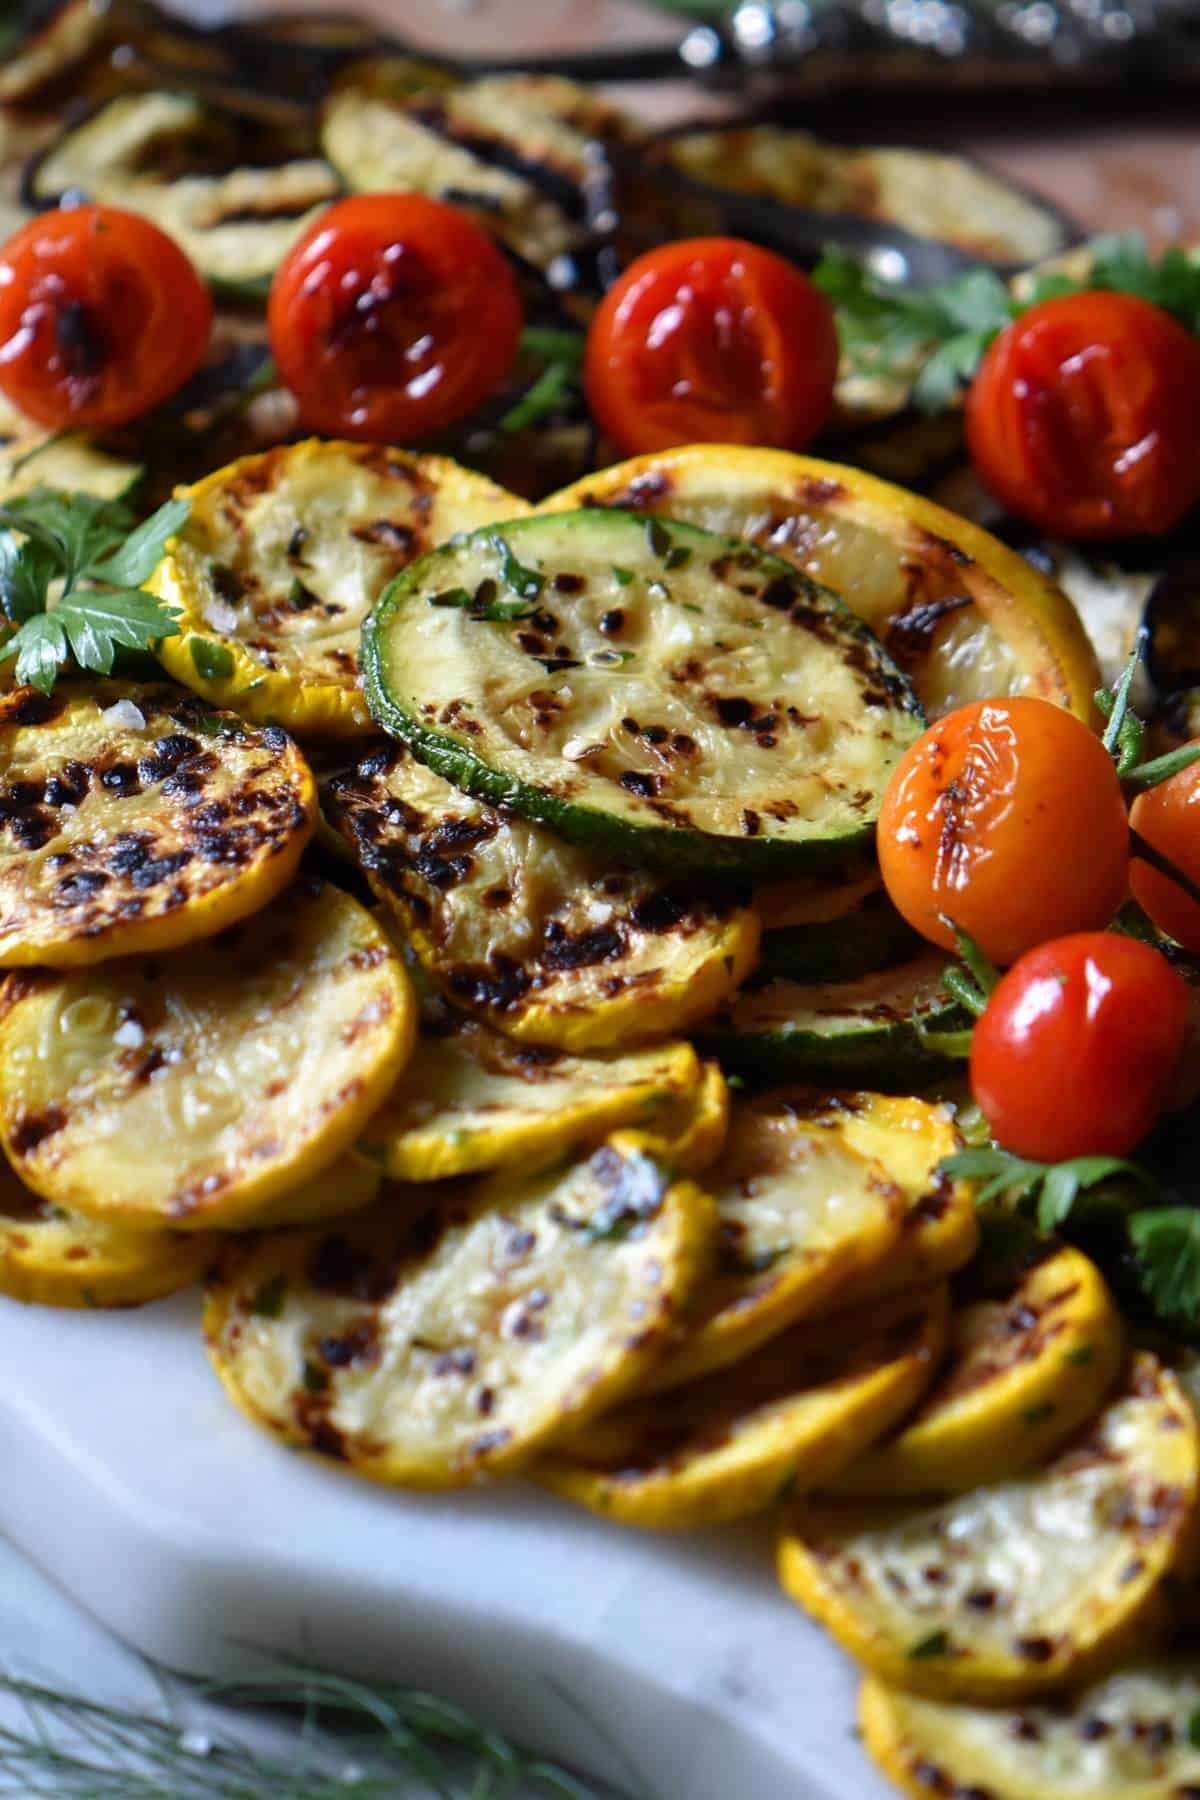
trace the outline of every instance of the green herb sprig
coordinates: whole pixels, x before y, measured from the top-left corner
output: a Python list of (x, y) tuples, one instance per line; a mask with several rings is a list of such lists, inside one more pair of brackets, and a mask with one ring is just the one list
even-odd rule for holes
[(1045, 299), (1096, 289), (1133, 294), (1165, 309), (1192, 331), (1200, 333), (1200, 263), (1176, 247), (1154, 261), (1137, 233), (1093, 239), (1087, 272), (1081, 277), (1054, 270), (1029, 280), (1018, 298), (1000, 276), (987, 269), (972, 270), (934, 287), (913, 290), (885, 280), (843, 249), (828, 248), (811, 278), (834, 304), (844, 353), (855, 370), (913, 383), (913, 402), (925, 412), (941, 412), (953, 404), (961, 387), (971, 381), (990, 343), (1014, 318)]
[(565, 1770), (523, 1752), (452, 1704), (416, 1690), (371, 1685), (307, 1667), (286, 1668), (244, 1680), (199, 1688), (210, 1702), (290, 1713), (300, 1729), (284, 1754), (256, 1752), (233, 1736), (216, 1741), (205, 1732), (183, 1729), (167, 1717), (97, 1702), (32, 1681), (0, 1676), (0, 1694), (20, 1702), (25, 1717), (16, 1724), (0, 1724), (0, 1796), (54, 1795), (57, 1800), (281, 1800), (394, 1800), (401, 1782), (442, 1800), (514, 1800), (518, 1791), (543, 1794), (553, 1800), (594, 1800), (593, 1791)]
[(16, 659), (16, 679), (49, 694), (67, 663), (96, 674), (111, 674), (118, 649), (148, 650), (160, 639), (179, 634), (173, 614), (142, 586), (157, 566), (166, 544), (185, 522), (190, 508), (186, 500), (170, 500), (139, 526), (125, 506), (86, 494), (40, 489), (0, 506), (0, 606), (15, 631), (0, 648), (0, 660)]
[(522, 355), (543, 365), (525, 392), (500, 419), (497, 429), (504, 436), (515, 436), (567, 405), (580, 392), (584, 341), (582, 333), (541, 327), (527, 327), (522, 333), (520, 346)]

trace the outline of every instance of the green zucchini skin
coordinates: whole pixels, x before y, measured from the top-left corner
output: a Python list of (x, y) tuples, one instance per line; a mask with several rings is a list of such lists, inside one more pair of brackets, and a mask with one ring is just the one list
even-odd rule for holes
[(928, 950), (903, 965), (843, 983), (804, 984), (759, 975), (742, 990), (732, 1006), (712, 1020), (696, 1037), (699, 1053), (716, 1058), (727, 1071), (756, 1084), (798, 1082), (866, 1084), (885, 1092), (906, 1093), (957, 1066), (925, 1045), (912, 1020), (914, 1005), (926, 1030), (942, 1032), (963, 1029), (971, 1023), (959, 1005), (939, 987), (945, 956)]
[(763, 935), (759, 968), (763, 974), (799, 982), (846, 981), (885, 968), (915, 954), (921, 949), (921, 941), (883, 893), (873, 894), (841, 917), (773, 930)]
[[(385, 591), (364, 626), (360, 654), (366, 700), (377, 723), (455, 786), (615, 859), (668, 869), (765, 878), (840, 867), (872, 844), (877, 809), (892, 768), (924, 723), (911, 687), (869, 631), (836, 596), (800, 575), (791, 565), (734, 539), (693, 527), (597, 508), (564, 515), (539, 515), (486, 529), (442, 547), (404, 572)], [(554, 730), (568, 732), (578, 697), (572, 684), (604, 707), (613, 669), (597, 676), (597, 655), (617, 667), (644, 654), (636, 630), (644, 625), (649, 682), (632, 691), (643, 708), (679, 704), (679, 691), (692, 696), (691, 676), (672, 694), (653, 660), (666, 653), (653, 641), (656, 629), (677, 622), (679, 610), (704, 616), (703, 605), (681, 600), (676, 606), (667, 583), (682, 587), (682, 564), (707, 580), (682, 591), (704, 595), (715, 609), (703, 629), (726, 631), (719, 652), (737, 654), (739, 630), (762, 647), (767, 681), (797, 681), (796, 665), (808, 650), (819, 673), (836, 680), (850, 738), (863, 737), (844, 773), (832, 747), (814, 778), (812, 757), (797, 770), (796, 754), (805, 755), (803, 728), (821, 725), (826, 739), (837, 737), (838, 711), (831, 726), (790, 706), (801, 750), (788, 743), (757, 788), (743, 784), (737, 764), (746, 744), (776, 743), (744, 732), (739, 745), (721, 700), (701, 690), (708, 645), (694, 658), (698, 696), (721, 720), (722, 788), (668, 789), (660, 804), (633, 784), (648, 778), (626, 770), (619, 779), (566, 761), (546, 733), (548, 749), (528, 755), (505, 738), (486, 713), (489, 646), (430, 620), (434, 608), (476, 632), (511, 627), (496, 654), (506, 659), (506, 676), (523, 665), (514, 662), (515, 617), (496, 610), (510, 605), (515, 591), (501, 572), (518, 558), (565, 618), (579, 657), (538, 677), (539, 687), (568, 696)], [(601, 613), (633, 619), (639, 652), (614, 653), (604, 636), (588, 651), (585, 636), (592, 628), (585, 606), (612, 608)], [(815, 820), (787, 796), (804, 779), (821, 784), (827, 816)], [(705, 808), (716, 819), (741, 810), (745, 835), (696, 823)], [(555, 583), (591, 588), (587, 600), (559, 601)], [(744, 618), (726, 623), (735, 570)], [(471, 611), (467, 589), (489, 592), (489, 612)], [(667, 734), (662, 728), (621, 721), (657, 744)], [(768, 694), (761, 705), (781, 711), (784, 703)], [(850, 767), (861, 785), (848, 797)], [(775, 798), (776, 810), (768, 813), (761, 794)], [(567, 672), (567, 682), (554, 689), (555, 676)], [(711, 743), (720, 735), (705, 721)]]

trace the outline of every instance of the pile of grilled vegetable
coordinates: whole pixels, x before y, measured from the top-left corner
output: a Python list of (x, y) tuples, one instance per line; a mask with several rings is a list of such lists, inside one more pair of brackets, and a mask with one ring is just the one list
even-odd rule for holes
[[(1064, 1710), (1039, 1698), (1101, 1679), (1160, 1625), (1190, 1566), (1200, 1455), (1185, 1377), (1127, 1345), (1121, 1314), (1090, 1258), (1053, 1237), (981, 1245), (972, 1188), (940, 1167), (962, 1140), (922, 1020), (961, 1022), (938, 955), (920, 949), (881, 894), (870, 831), (893, 766), (932, 712), (982, 691), (1038, 687), (1081, 712), (1097, 673), (1078, 622), (1021, 558), (961, 521), (853, 471), (772, 453), (677, 452), (600, 474), (535, 509), (444, 459), (310, 441), (240, 461), (200, 482), (149, 584), (177, 626), (156, 648), (165, 670), (13, 688), (0, 703), (1, 1132), (7, 1153), (0, 1286), (22, 1300), (107, 1307), (152, 1298), (207, 1276), (204, 1328), (213, 1366), (238, 1406), (270, 1433), (384, 1483), (442, 1489), (519, 1473), (618, 1522), (678, 1528), (776, 1512), (783, 1583), (870, 1671), (863, 1716), (872, 1750), (914, 1793), (966, 1791), (1013, 1738), (1035, 1775), (997, 1794), (1070, 1794), (1032, 1746), (1082, 1731), (1102, 1772), (1099, 1718), (1137, 1768), (1191, 1768), (1187, 1734), (1170, 1736), (1192, 1676), (1136, 1665)], [(952, 583), (957, 638), (913, 630)], [(1034, 618), (1054, 621), (1060, 655), (1048, 659)], [(853, 588), (865, 621), (826, 582)]]

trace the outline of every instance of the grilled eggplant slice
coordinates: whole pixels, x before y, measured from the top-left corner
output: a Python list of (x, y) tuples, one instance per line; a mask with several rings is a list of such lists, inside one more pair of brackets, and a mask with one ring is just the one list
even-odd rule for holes
[(475, 214), (477, 221), (524, 261), (549, 278), (572, 259), (585, 240), (582, 228), (528, 176), (489, 162), (422, 121), (405, 102), (347, 84), (331, 95), (324, 108), (321, 142), (326, 158), (353, 192), (399, 191), (417, 193), (448, 202)]
[(21, 106), (30, 104), (69, 75), (110, 41), (112, 27), (108, 8), (90, 0), (70, 0), (57, 8), (41, 28), (25, 39), (0, 70), (0, 105)]
[(942, 985), (945, 955), (928, 949), (910, 961), (850, 980), (804, 983), (767, 975), (751, 979), (729, 1006), (701, 1028), (703, 1050), (739, 1075), (761, 1082), (842, 1079), (871, 1080), (889, 1091), (902, 1093), (916, 1081), (932, 1078), (946, 1065), (926, 1044), (922, 1033), (951, 1030), (965, 1023), (964, 1015)]
[(820, 141), (807, 132), (775, 123), (681, 126), (658, 138), (644, 151), (652, 162), (663, 162), (693, 179), (718, 189), (760, 195), (807, 210), (860, 217), (954, 245), (977, 257), (1005, 265), (1027, 265), (1057, 254), (1078, 238), (1078, 231), (1045, 201), (965, 157), (920, 149), (891, 147), (853, 147)]
[(335, 888), (301, 880), (274, 906), (209, 943), (169, 960), (130, 959), (83, 971), (22, 973), (8, 979), (0, 1028), (0, 1133), (22, 1180), (48, 1200), (109, 1223), (196, 1229), (279, 1214), (278, 1202), (337, 1161), (394, 1084), (415, 1040), (415, 1003), (399, 957), (369, 913)]
[(949, 1364), (919, 1410), (899, 1434), (874, 1448), (841, 1477), (836, 1493), (871, 1498), (959, 1492), (1013, 1476), (1042, 1462), (1096, 1412), (1121, 1369), (1124, 1346), (1123, 1322), (1100, 1273), (1087, 1257), (1070, 1247), (1056, 1251), (1020, 1276), (1005, 1297), (977, 1301), (958, 1312), (953, 1323)]
[(360, 735), (372, 728), (358, 682), (358, 644), (362, 623), (388, 581), (414, 559), (453, 534), (519, 513), (525, 504), (490, 481), (440, 457), (414, 455), (378, 446), (311, 440), (244, 458), (206, 477), (189, 490), (190, 519), (154, 578), (158, 592), (180, 612), (180, 636), (163, 641), (159, 656), (181, 682), (251, 718), (274, 720), (303, 735)]
[(397, 1191), (386, 1205), (332, 1233), (310, 1232), (271, 1238), (226, 1257), (210, 1289), (204, 1327), (214, 1367), (236, 1404), (286, 1443), (314, 1449), (375, 1480), (420, 1488), (454, 1487), (517, 1469), (557, 1435), (624, 1397), (651, 1364), (710, 1247), (711, 1210), (696, 1188), (668, 1180), (632, 1137), (617, 1136), (586, 1160), (531, 1176), (519, 1171), (470, 1188), (457, 1184)]
[(848, 1503), (797, 1507), (781, 1541), (779, 1564), (784, 1588), (872, 1673), (897, 1687), (939, 1698), (1003, 1705), (1088, 1681), (1110, 1669), (1154, 1623), (1164, 1580), (1191, 1551), (1198, 1471), (1196, 1420), (1176, 1379), (1149, 1356), (1136, 1357), (1126, 1383), (1093, 1427), (1040, 1472), (976, 1490), (938, 1505), (872, 1508)]
[(63, 683), (52, 697), (21, 687), (0, 699), (0, 968), (43, 964), (65, 968), (132, 953), (173, 948), (213, 934), (265, 905), (291, 881), (316, 819), (314, 780), (292, 741), (278, 727), (257, 731), (168, 686), (101, 681), (72, 689)]
[(415, 111), (429, 124), (488, 160), (517, 169), (558, 197), (568, 211), (588, 208), (588, 189), (600, 186), (602, 203), (608, 203), (603, 156), (606, 143), (632, 143), (639, 135), (632, 120), (596, 90), (557, 75), (521, 72), (480, 78), (416, 94), (412, 102)]
[(611, 506), (683, 521), (750, 539), (841, 594), (877, 635), (908, 677), (931, 718), (975, 699), (1010, 693), (1035, 693), (1090, 719), (1099, 668), (1077, 614), (1057, 587), (1015, 551), (943, 508), (853, 468), (778, 451), (698, 445), (641, 457), (586, 478), (540, 503), (539, 511), (558, 512), (578, 506)]
[(443, 1007), (437, 1027), (431, 1028), (431, 1007), (424, 1008), (420, 1049), (392, 1094), (365, 1129), (359, 1150), (396, 1181), (421, 1182), (506, 1166), (537, 1167), (558, 1159), (581, 1144), (594, 1143), (621, 1126), (649, 1126), (674, 1105), (682, 1109), (697, 1096), (701, 1069), (692, 1047), (679, 1041), (614, 1057), (579, 1058), (535, 1046), (521, 1046)]
[(49, 207), (72, 195), (122, 207), (146, 216), (178, 242), (208, 281), (235, 293), (262, 292), (280, 262), (319, 211), (342, 193), (341, 183), (328, 163), (313, 155), (247, 166), (246, 120), (191, 93), (155, 90), (116, 96), (67, 130), (29, 165), (24, 198), (32, 207)]
[(398, 917), (426, 972), (449, 1000), (513, 1039), (581, 1053), (674, 1036), (723, 1003), (753, 966), (758, 944), (758, 919), (732, 892), (623, 868), (560, 840), (544, 828), (466, 795), (422, 764), (400, 743), (364, 756), (353, 771), (333, 778), (323, 793), (326, 816), (345, 839), (378, 895)]
[(154, 1300), (197, 1282), (216, 1255), (216, 1239), (199, 1233), (184, 1234), (160, 1229), (134, 1231), (63, 1210), (25, 1187), (6, 1164), (0, 1167), (0, 1293), (23, 1303), (74, 1308), (124, 1307)]
[(784, 563), (741, 542), (627, 513), (595, 510), (553, 517), (535, 515), (443, 547), (392, 583), (364, 627), (362, 658), (368, 702), (384, 728), (408, 741), (419, 758), (460, 787), (533, 818), (582, 845), (636, 862), (749, 874), (838, 865), (867, 844), (890, 771), (921, 728), (921, 713), (906, 683), (878, 645), (836, 598)]
[(1165, 1661), (1137, 1660), (1069, 1699), (1056, 1698), (1052, 1704), (1001, 1708), (954, 1705), (897, 1691), (870, 1677), (861, 1691), (859, 1718), (865, 1747), (883, 1772), (904, 1793), (925, 1800), (952, 1795), (990, 1796), (990, 1800), (1189, 1800), (1200, 1788), (1200, 1751), (1194, 1726), (1200, 1710), (1200, 1663), (1191, 1655)]
[(678, 1332), (678, 1342), (651, 1378), (656, 1390), (679, 1385), (735, 1362), (774, 1335), (820, 1310), (833, 1310), (842, 1285), (883, 1266), (900, 1238), (907, 1213), (931, 1185), (936, 1162), (953, 1146), (953, 1132), (944, 1109), (867, 1094), (834, 1095), (784, 1090), (734, 1104), (726, 1147), (703, 1181), (718, 1206), (718, 1266), (696, 1293)]
[(668, 1395), (633, 1402), (581, 1429), (537, 1467), (536, 1476), (547, 1487), (605, 1516), (636, 1526), (676, 1528), (727, 1523), (767, 1509), (783, 1492), (803, 1493), (827, 1481), (865, 1445), (899, 1419), (928, 1385), (944, 1347), (949, 1309), (946, 1288), (908, 1297), (870, 1320), (852, 1319), (788, 1332), (736, 1367)]

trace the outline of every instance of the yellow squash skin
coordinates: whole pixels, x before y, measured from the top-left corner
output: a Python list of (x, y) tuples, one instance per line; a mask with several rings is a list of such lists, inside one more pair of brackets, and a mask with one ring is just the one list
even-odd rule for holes
[(230, 1253), (210, 1284), (204, 1331), (215, 1370), (239, 1408), (283, 1441), (333, 1457), (375, 1481), (419, 1488), (454, 1488), (521, 1468), (555, 1437), (620, 1401), (643, 1378), (711, 1250), (712, 1208), (697, 1188), (669, 1178), (646, 1153), (636, 1134), (618, 1134), (588, 1158), (530, 1175), (504, 1172), (478, 1185), (452, 1183), (392, 1190), (380, 1207), (329, 1232), (277, 1234)]
[(346, 1152), (394, 1082), (415, 1041), (415, 1001), (397, 952), (365, 908), (333, 887), (301, 880), (267, 912), (170, 961), (118, 961), (90, 971), (10, 975), (0, 1018), (0, 1132), (16, 1169), (32, 1189), (61, 1206), (125, 1227), (247, 1225), (281, 1210), (280, 1202)]
[(862, 1686), (858, 1714), (865, 1748), (885, 1775), (914, 1800), (944, 1800), (945, 1795), (988, 1795), (990, 1800), (1185, 1800), (1200, 1788), (1200, 1751), (1192, 1727), (1200, 1706), (1200, 1669), (1194, 1656), (1182, 1654), (1167, 1661), (1136, 1660), (1069, 1699), (1012, 1709), (951, 1704), (894, 1690), (872, 1676)]
[(541, 502), (538, 511), (561, 512), (591, 504), (635, 509), (743, 536), (792, 561), (838, 593), (865, 619), (902, 666), (931, 717), (977, 698), (1010, 693), (1036, 694), (1090, 720), (1099, 675), (1094, 653), (1070, 600), (1021, 556), (978, 527), (931, 502), (853, 467), (768, 449), (702, 443), (636, 458), (591, 475)]
[(623, 1126), (645, 1126), (675, 1108), (683, 1115), (700, 1087), (701, 1069), (691, 1045), (677, 1041), (623, 1055), (583, 1058), (514, 1043), (462, 1016), (439, 1032), (423, 1033), (417, 1053), (387, 1100), (366, 1126), (359, 1149), (396, 1181), (422, 1182), (509, 1166), (536, 1169)]
[(939, 1288), (878, 1311), (875, 1318), (843, 1321), (841, 1329), (802, 1327), (780, 1336), (741, 1363), (690, 1386), (631, 1403), (583, 1428), (536, 1468), (537, 1478), (554, 1492), (626, 1525), (673, 1529), (727, 1523), (767, 1509), (782, 1492), (804, 1492), (823, 1483), (904, 1413), (930, 1382), (945, 1343), (949, 1308), (946, 1289)]
[(201, 1233), (181, 1234), (160, 1229), (135, 1231), (62, 1210), (26, 1189), (6, 1163), (0, 1167), (0, 1293), (21, 1303), (76, 1309), (128, 1307), (157, 1299), (198, 1282), (217, 1254), (218, 1239)]
[(317, 807), (313, 777), (294, 743), (278, 727), (256, 732), (173, 688), (104, 681), (62, 685), (49, 697), (24, 687), (0, 698), (0, 966), (72, 968), (136, 953), (167, 951), (212, 936), (262, 908), (289, 884), (314, 828)]
[(720, 1232), (717, 1268), (699, 1290), (682, 1325), (678, 1344), (652, 1378), (657, 1388), (674, 1387), (735, 1362), (781, 1331), (817, 1314), (845, 1310), (841, 1299), (853, 1281), (867, 1287), (875, 1272), (884, 1269), (900, 1243), (907, 1220), (934, 1183), (935, 1165), (954, 1143), (946, 1110), (874, 1094), (834, 1094), (784, 1089), (734, 1103), (726, 1149), (702, 1179), (717, 1204)]
[(1026, 1272), (1003, 1299), (977, 1301), (959, 1311), (952, 1324), (950, 1362), (916, 1414), (897, 1435), (876, 1446), (842, 1475), (833, 1492), (871, 1498), (958, 1492), (1015, 1475), (1045, 1459), (1096, 1412), (1120, 1371), (1126, 1338), (1121, 1316), (1098, 1269), (1078, 1251), (1066, 1246)]
[(375, 446), (312, 439), (240, 459), (181, 492), (192, 506), (188, 524), (172, 544), (150, 585), (179, 615), (180, 635), (163, 641), (158, 652), (169, 673), (186, 686), (252, 720), (278, 722), (301, 736), (356, 737), (373, 730), (358, 680), (358, 640), (361, 624), (380, 592), (402, 568), (455, 533), (527, 512), (526, 502), (447, 459)]
[(736, 892), (615, 865), (611, 860), (564, 841), (549, 830), (462, 793), (396, 743), (372, 748), (349, 770), (334, 776), (323, 789), (324, 810), (414, 949), (426, 974), (450, 1001), (512, 1039), (580, 1054), (624, 1048), (682, 1034), (727, 999), (754, 966), (760, 941), (757, 914)]
[(1104, 1673), (1163, 1622), (1163, 1583), (1174, 1572), (1188, 1573), (1193, 1556), (1200, 1456), (1195, 1419), (1179, 1384), (1153, 1357), (1141, 1354), (1101, 1417), (1043, 1469), (937, 1503), (803, 1503), (794, 1510), (780, 1538), (779, 1572), (782, 1585), (864, 1668), (890, 1685), (938, 1698), (1004, 1705), (1082, 1684)]
[(702, 1175), (719, 1157), (727, 1142), (731, 1112), (731, 1098), (728, 1084), (718, 1064), (706, 1061), (702, 1066), (699, 1084), (693, 1094), (672, 1104), (669, 1110), (654, 1119), (644, 1134), (655, 1155), (669, 1168), (688, 1175)]

